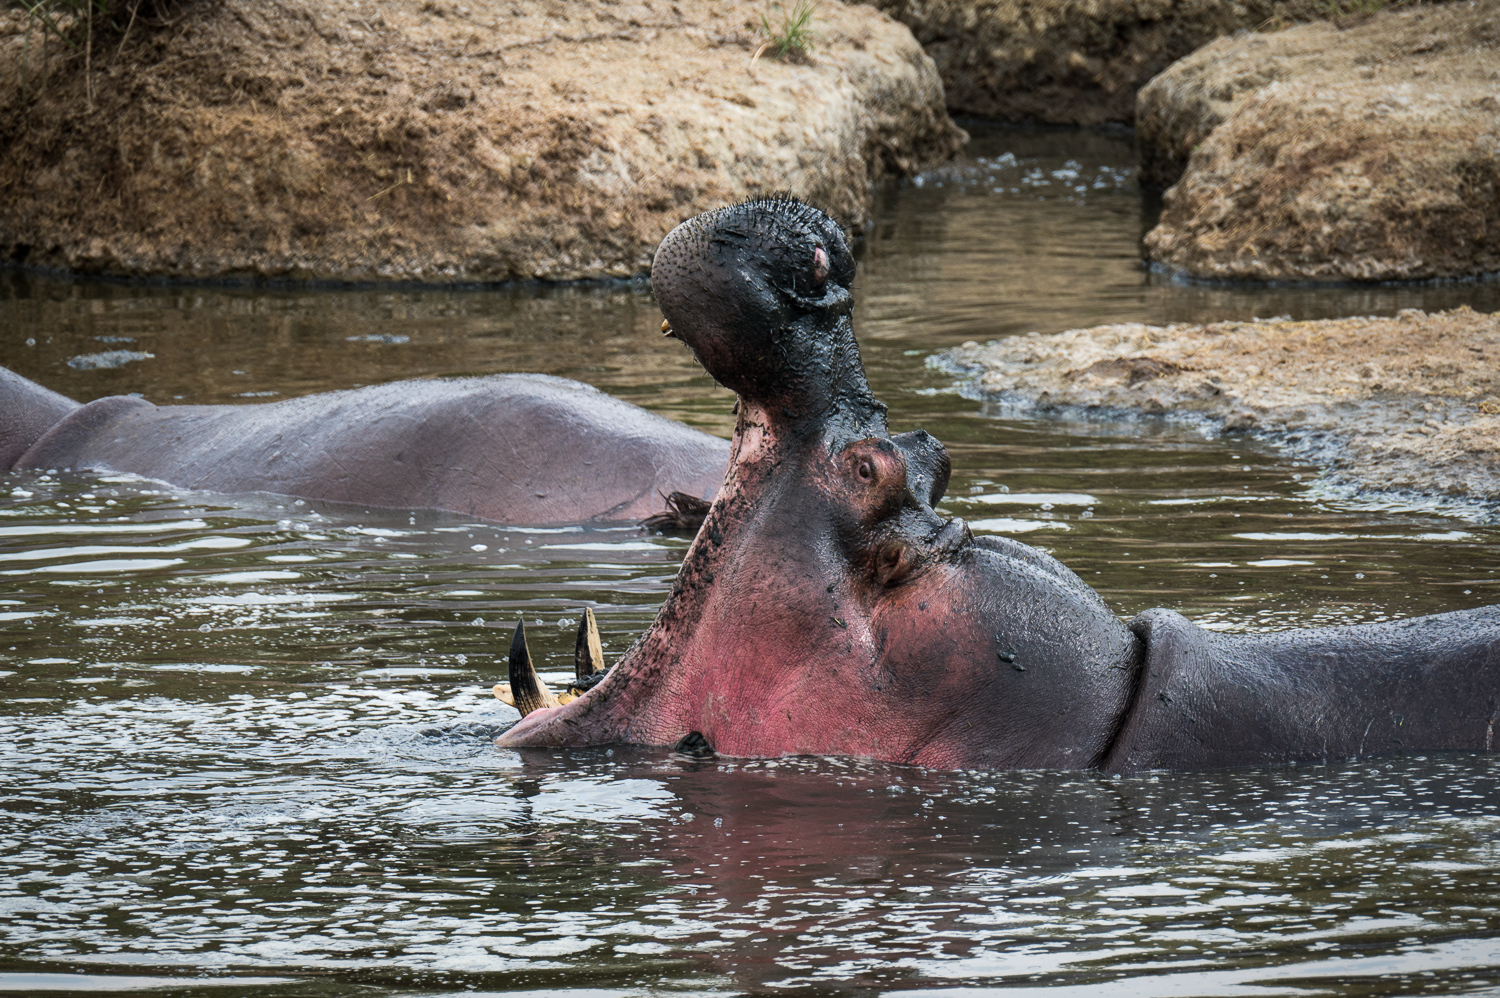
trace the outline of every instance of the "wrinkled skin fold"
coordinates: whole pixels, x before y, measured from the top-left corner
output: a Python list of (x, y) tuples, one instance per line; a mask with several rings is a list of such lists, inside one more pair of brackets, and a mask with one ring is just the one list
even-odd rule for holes
[(727, 476), (655, 622), (599, 684), (565, 705), (534, 710), (496, 741), (500, 747), (579, 746), (623, 742), (759, 757), (805, 754), (852, 755), (940, 768), (1099, 768), (1111, 771), (1227, 766), (1355, 756), (1406, 748), (1492, 749), (1500, 688), (1500, 607), (1381, 624), (1261, 635), (1215, 635), (1166, 610), (1152, 610), (1126, 625), (1075, 574), (1045, 553), (1013, 540), (973, 537), (963, 522), (934, 512), (948, 481), (949, 462), (942, 445), (922, 431), (893, 435), (865, 379), (850, 319), (854, 263), (840, 228), (824, 214), (791, 198), (754, 200), (687, 220), (664, 240), (653, 264), (653, 285), (670, 333), (688, 345), (709, 373), (740, 396)]

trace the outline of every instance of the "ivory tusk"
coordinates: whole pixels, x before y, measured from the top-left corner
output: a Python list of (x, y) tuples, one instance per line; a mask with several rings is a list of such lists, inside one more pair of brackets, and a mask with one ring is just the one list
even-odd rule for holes
[(605, 671), (600, 635), (595, 615), (591, 608), (586, 608), (580, 620), (575, 647), (575, 681), (580, 684), (594, 676)]
[[(509, 665), (509, 691), (512, 697), (512, 705), (524, 716), (538, 709), (559, 706), (559, 701), (546, 687), (535, 672), (526, 641), (523, 621), (518, 623), (511, 643)], [(501, 696), (497, 688), (496, 695)]]

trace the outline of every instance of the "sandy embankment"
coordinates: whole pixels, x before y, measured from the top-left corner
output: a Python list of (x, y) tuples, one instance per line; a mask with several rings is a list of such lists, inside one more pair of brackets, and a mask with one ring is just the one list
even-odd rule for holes
[(1145, 183), (1170, 184), (1159, 223), (1145, 238), (1147, 256), (1171, 269), (1202, 278), (1292, 281), (1378, 281), (1461, 277), (1500, 272), (1500, 0), (1475, 0), (1397, 10), (1220, 39), (1174, 64), (1140, 91), (1136, 115)]
[(1047, 335), (1033, 333), (953, 349), (933, 358), (939, 367), (973, 377), (972, 388), (984, 397), (1027, 411), (1210, 421), (1227, 432), (1253, 432), (1327, 468), (1335, 480), (1374, 490), (1442, 493), (1500, 500), (1500, 314), (1482, 314), (1465, 307), (1431, 315), (1408, 309), (1393, 318), (1359, 318), (1298, 322), (1272, 320), (1158, 327), (1139, 324), (1108, 325)]
[(164, 31), (135, 30), (117, 58), (114, 41), (97, 46), (87, 80), (82, 54), (62, 61), (56, 39), (44, 87), (41, 37), (19, 9), (0, 13), (0, 257), (46, 267), (144, 276), (450, 281), (595, 278), (643, 273), (661, 236), (690, 215), (752, 195), (784, 190), (813, 199), (852, 225), (865, 221), (877, 179), (914, 172), (951, 156), (965, 137), (946, 115), (938, 72), (906, 28), (872, 8), (823, 0), (813, 26), (819, 37), (810, 60), (751, 59), (762, 43), (759, 0), (700, 3), (521, 0), (439, 0), (371, 5), (354, 0), (217, 0), (188, 6), (181, 22)]

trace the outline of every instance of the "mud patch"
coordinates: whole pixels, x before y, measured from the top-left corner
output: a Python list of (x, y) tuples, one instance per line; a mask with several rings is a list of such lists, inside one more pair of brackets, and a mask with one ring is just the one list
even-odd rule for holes
[(1372, 317), (1300, 322), (1265, 320), (1160, 327), (1133, 323), (1010, 337), (982, 345), (973, 342), (932, 358), (938, 368), (969, 376), (973, 393), (1023, 411), (1096, 417), (1141, 416), (1207, 423), (1226, 433), (1253, 432), (1329, 469), (1332, 480), (1366, 490), (1450, 494), (1500, 501), (1500, 317), (1461, 308), (1431, 315), (1410, 308), (1389, 319)]

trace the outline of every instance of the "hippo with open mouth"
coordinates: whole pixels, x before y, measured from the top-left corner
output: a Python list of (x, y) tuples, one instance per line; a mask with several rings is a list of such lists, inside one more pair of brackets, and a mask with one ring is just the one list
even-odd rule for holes
[(849, 755), (942, 768), (1096, 768), (1111, 772), (1215, 767), (1354, 757), (1401, 749), (1492, 749), (1500, 707), (1500, 606), (1377, 624), (1254, 635), (1211, 634), (1171, 611), (1153, 609), (1123, 624), (1088, 586), (1053, 557), (1014, 540), (973, 536), (963, 522), (934, 512), (950, 477), (946, 450), (925, 432), (889, 434), (885, 407), (868, 388), (850, 319), (855, 265), (839, 226), (823, 213), (792, 198), (755, 200), (698, 216), (675, 228), (656, 253), (651, 279), (668, 327), (739, 400), (729, 470), (658, 617), (624, 657), (599, 679), (588, 615), (579, 642), (582, 680), (567, 703), (544, 691), (531, 668), (521, 628), (512, 646), (511, 695), (525, 716), (496, 740), (501, 748), (637, 743), (738, 756)]

